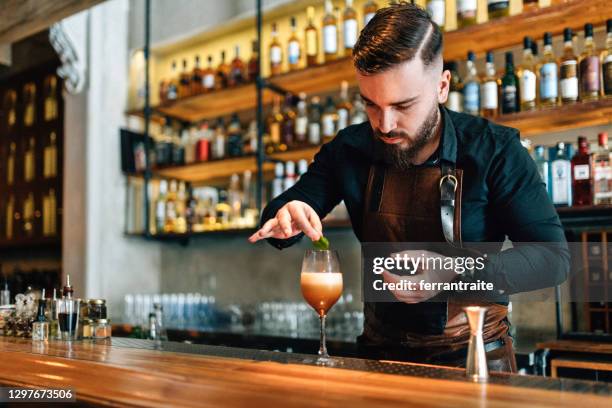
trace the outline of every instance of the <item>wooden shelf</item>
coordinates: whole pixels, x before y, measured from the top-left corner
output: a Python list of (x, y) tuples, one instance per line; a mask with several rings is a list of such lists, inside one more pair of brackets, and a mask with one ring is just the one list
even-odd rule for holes
[(544, 133), (557, 132), (573, 129), (591, 126), (603, 125), (612, 123), (612, 98), (608, 99), (591, 102), (579, 103), (572, 105), (566, 105), (554, 108), (499, 116), (493, 120), (497, 123), (519, 129), (521, 132), (521, 136), (532, 136)]
[(153, 170), (153, 175), (169, 178), (177, 179), (190, 182), (207, 182), (214, 184), (218, 181), (227, 181), (232, 174), (236, 173), (240, 174), (247, 170), (256, 171), (256, 160), (254, 156), (244, 156), (246, 157), (233, 158), (197, 163), (181, 166), (175, 166)]

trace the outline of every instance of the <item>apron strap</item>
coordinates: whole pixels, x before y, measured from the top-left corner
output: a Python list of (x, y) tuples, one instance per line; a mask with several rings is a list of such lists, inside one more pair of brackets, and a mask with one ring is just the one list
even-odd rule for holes
[(461, 246), (461, 242), (457, 243), (454, 236), (455, 216), (455, 209), (456, 205), (455, 200), (455, 193), (458, 187), (458, 183), (454, 168), (442, 162), (441, 167), (442, 175), (440, 181), (440, 200), (441, 222), (444, 237), (448, 244), (454, 247)]

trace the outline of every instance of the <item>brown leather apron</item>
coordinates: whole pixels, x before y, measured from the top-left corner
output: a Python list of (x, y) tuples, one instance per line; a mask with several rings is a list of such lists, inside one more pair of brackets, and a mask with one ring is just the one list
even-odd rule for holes
[[(412, 168), (406, 172), (375, 164), (371, 166), (366, 191), (362, 238), (363, 242), (448, 242), (450, 253), (461, 247), (461, 218), (462, 170), (446, 166)], [(467, 305), (465, 301), (445, 297), (436, 300), (414, 304), (377, 302), (364, 302), (364, 331), (358, 340), (359, 347), (366, 356), (372, 358), (410, 361), (464, 367), (470, 333), (468, 322), (461, 308)], [(507, 307), (494, 303), (483, 304), (488, 310), (483, 331), (490, 371), (516, 372), (516, 364), (511, 338), (508, 334)]]

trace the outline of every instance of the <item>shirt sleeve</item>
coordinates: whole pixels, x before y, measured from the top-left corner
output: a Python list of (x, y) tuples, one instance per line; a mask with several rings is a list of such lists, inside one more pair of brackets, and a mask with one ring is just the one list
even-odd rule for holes
[[(306, 173), (302, 175), (295, 185), (275, 198), (271, 200), (262, 212), (261, 225), (275, 216), (279, 209), (289, 202), (295, 200), (304, 202), (313, 208), (318, 215), (322, 219), (341, 201), (340, 190), (337, 184), (337, 173), (335, 167), (337, 162), (335, 158), (339, 143), (338, 137), (330, 142), (325, 144), (315, 156)], [(301, 233), (288, 239), (281, 239), (267, 238), (269, 243), (279, 249), (283, 249), (292, 245), (299, 241), (305, 235)]]
[(504, 295), (535, 290), (559, 285), (567, 279), (570, 266), (570, 255), (563, 228), (556, 211), (547, 193), (545, 185), (540, 176), (535, 163), (521, 143), (517, 132), (501, 150), (500, 154), (494, 157), (487, 180), (491, 207), (493, 211), (494, 222), (501, 223), (504, 231), (513, 244), (513, 248), (494, 254), (489, 254), (484, 269), (475, 271), (471, 277), (462, 277), (462, 280), (473, 281), (480, 280), (493, 283), (496, 291)]

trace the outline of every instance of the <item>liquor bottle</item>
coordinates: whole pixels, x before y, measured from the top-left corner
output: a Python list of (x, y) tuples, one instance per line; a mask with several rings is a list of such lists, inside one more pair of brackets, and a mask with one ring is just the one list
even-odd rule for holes
[(365, 27), (374, 16), (376, 12), (378, 9), (378, 4), (373, 0), (369, 0), (363, 5), (364, 27)]
[(245, 65), (240, 56), (240, 49), (238, 45), (235, 45), (235, 58), (231, 61), (229, 80), (229, 86), (233, 86), (240, 85), (245, 83)]
[(519, 81), (520, 109), (522, 111), (528, 111), (533, 110), (537, 107), (536, 100), (536, 95), (537, 83), (535, 62), (532, 51), (532, 38), (526, 35), (523, 42), (524, 47), (523, 52), (522, 63), (518, 73)]
[(163, 233), (165, 228), (166, 222), (166, 206), (167, 196), (168, 184), (167, 180), (163, 179), (159, 181), (159, 192), (157, 197), (155, 201), (155, 230), (154, 234), (157, 233)]
[(231, 69), (230, 65), (226, 63), (226, 52), (222, 50), (221, 55), (221, 62), (217, 68), (216, 75), (216, 81), (215, 81), (217, 89), (223, 89), (229, 87), (229, 81), (230, 77)]
[(242, 204), (242, 197), (243, 195), (240, 186), (240, 178), (238, 174), (235, 173), (231, 175), (228, 190), (228, 204), (230, 207), (230, 212), (229, 217), (231, 225), (237, 225), (241, 216)]
[(491, 118), (497, 115), (499, 106), (498, 100), (499, 96), (499, 89), (494, 62), (494, 56), (492, 51), (488, 51), (486, 55), (486, 64), (485, 77), (483, 78), (482, 91), (482, 117)]
[(565, 150), (565, 143), (559, 142), (556, 146), (556, 152), (550, 164), (550, 177), (551, 193), (553, 204), (556, 206), (572, 206), (572, 195), (571, 188), (572, 184), (571, 169), (571, 164), (569, 159), (567, 158)]
[(198, 140), (196, 144), (196, 161), (201, 162), (210, 160), (211, 155), (211, 144), (212, 139), (211, 130), (209, 127), (208, 122), (203, 122), (200, 126), (198, 133)]
[(266, 153), (270, 154), (281, 150), (281, 139), (283, 116), (281, 112), (280, 101), (280, 96), (274, 94), (272, 109), (267, 119), (268, 133), (270, 137), (269, 142), (266, 147), (265, 145)]
[(203, 81), (204, 75), (204, 71), (200, 65), (200, 59), (199, 55), (196, 55), (194, 61), (194, 67), (192, 72), (191, 83), (191, 95), (197, 95), (203, 93), (204, 89), (204, 85)]
[(15, 182), (15, 174), (16, 152), (16, 142), (11, 142), (9, 146), (9, 154), (7, 160), (7, 176), (6, 181), (9, 186)]
[(251, 57), (248, 63), (247, 71), (248, 81), (253, 82), (255, 81), (259, 72), (259, 58), (258, 41), (253, 39), (252, 46), (252, 52)]
[(311, 103), (309, 109), (308, 139), (309, 144), (314, 145), (319, 145), (321, 142), (321, 124), (322, 108), (320, 104), (320, 99), (318, 96), (314, 96), (311, 100)]
[(185, 141), (184, 152), (184, 158), (185, 164), (193, 164), (196, 160), (196, 147), (198, 139), (198, 129), (194, 126), (190, 126), (187, 131), (188, 134)]
[(45, 86), (44, 109), (44, 121), (50, 121), (56, 119), (58, 115), (57, 92), (57, 77), (54, 75), (48, 75), (45, 79)]
[(57, 212), (57, 203), (55, 191), (54, 189), (50, 189), (48, 194), (43, 197), (43, 210), (42, 214), (43, 222), (43, 236), (47, 237), (50, 236), (55, 236), (57, 232), (57, 224), (56, 220)]
[(544, 34), (544, 49), (540, 67), (539, 69), (540, 83), (540, 105), (543, 107), (553, 107), (557, 105), (558, 97), (558, 66), (553, 53), (552, 44), (552, 35), (549, 31)]
[(168, 95), (168, 87), (169, 83), (170, 82), (165, 79), (161, 79), (159, 83), (158, 94), (160, 104), (166, 104), (168, 101), (167, 97)]
[(226, 155), (226, 138), (225, 127), (224, 123), (223, 118), (218, 118), (215, 128), (215, 133), (213, 138), (212, 149), (212, 155), (213, 159), (223, 159)]
[(505, 69), (505, 73), (501, 81), (501, 113), (503, 114), (514, 113), (519, 111), (518, 79), (514, 71), (514, 61), (512, 52), (506, 52), (505, 57), (506, 66)]
[(339, 131), (347, 127), (349, 123), (350, 118), (350, 114), (352, 107), (348, 94), (348, 81), (341, 81), (340, 99), (336, 107), (337, 113), (337, 130)]
[(602, 59), (601, 57), (602, 65), (603, 89), (604, 96), (608, 97), (612, 97), (612, 19), (608, 19), (606, 23), (607, 27), (606, 50), (602, 54)]
[(477, 72), (475, 62), (475, 55), (473, 51), (468, 51), (468, 58), (466, 64), (466, 70), (467, 74), (464, 82), (463, 95), (464, 99), (463, 112), (474, 115), (478, 115), (480, 111), (480, 81)]
[(179, 94), (179, 90), (178, 77), (176, 70), (176, 61), (172, 61), (171, 68), (171, 78), (168, 82), (166, 100), (169, 101), (173, 101), (177, 99)]
[(490, 20), (498, 18), (505, 17), (509, 15), (510, 5), (510, 0), (487, 0), (488, 18)]
[(24, 85), (23, 91), (24, 99), (25, 106), (23, 116), (23, 122), (26, 127), (32, 126), (34, 124), (36, 116), (36, 85), (33, 83), (28, 83)]
[(244, 149), (244, 153), (248, 155), (257, 153), (258, 143), (258, 129), (256, 120), (252, 120), (249, 124), (249, 128), (248, 126), (246, 141)]
[(176, 208), (177, 190), (178, 188), (176, 180), (171, 180), (169, 184), (169, 188), (165, 204), (165, 222), (163, 232), (168, 234), (175, 232), (177, 215)]
[(444, 29), (446, 12), (446, 7), (445, 0), (427, 0), (426, 8), (431, 18), (442, 30)]
[(49, 338), (49, 323), (45, 317), (45, 305), (46, 301), (45, 296), (45, 290), (43, 287), (41, 297), (38, 301), (38, 307), (36, 320), (32, 324), (32, 341), (41, 341), (46, 342)]
[(228, 157), (239, 157), (243, 155), (243, 143), (242, 126), (238, 114), (234, 113), (231, 118), (230, 122), (227, 129), (227, 153)]
[(546, 191), (550, 197), (549, 174), (549, 163), (545, 155), (546, 150), (544, 146), (539, 145), (534, 148), (534, 160), (540, 176), (546, 187)]
[(283, 190), (285, 191), (292, 187), (295, 184), (296, 180), (295, 167), (295, 163), (292, 161), (287, 161), (285, 164), (285, 177), (283, 180)]
[(48, 145), (44, 147), (43, 158), (43, 174), (44, 178), (51, 178), (57, 176), (57, 150), (56, 141), (57, 137), (55, 132), (51, 132), (49, 136), (49, 141)]
[(179, 234), (183, 234), (187, 232), (187, 196), (186, 187), (184, 182), (178, 182), (178, 189), (176, 195), (175, 206), (175, 210), (176, 216), (174, 225), (173, 232)]
[(350, 111), (350, 125), (360, 124), (364, 122), (368, 121), (367, 114), (365, 110), (365, 106), (361, 97), (359, 93), (356, 92), (353, 97), (352, 109)]
[(306, 94), (302, 92), (299, 95), (299, 100), (297, 104), (297, 112), (295, 120), (295, 141), (296, 145), (300, 146), (304, 146), (306, 144), (308, 132), (308, 118), (307, 109)]
[(4, 94), (3, 109), (7, 114), (7, 127), (10, 129), (15, 125), (17, 116), (16, 114), (17, 100), (17, 94), (14, 90), (10, 89)]
[(593, 163), (594, 192), (593, 205), (612, 204), (612, 152), (609, 148), (608, 143), (608, 135), (606, 132), (598, 133), (598, 149), (593, 155)]
[(343, 35), (344, 43), (345, 55), (350, 55), (353, 48), (357, 40), (359, 31), (358, 27), (357, 14), (353, 6), (353, 0), (345, 0), (345, 9), (343, 13)]
[(293, 99), (293, 95), (287, 92), (285, 99), (282, 110), (283, 120), (281, 130), (281, 140), (289, 149), (295, 145), (295, 125), (296, 113), (294, 108)]
[(559, 63), (560, 67), (560, 86), (561, 102), (564, 104), (571, 104), (577, 102), (579, 97), (578, 74), (578, 61), (573, 49), (573, 34), (571, 28), (564, 28), (564, 50)]
[(216, 74), (212, 64), (212, 57), (210, 54), (207, 58), (208, 65), (203, 74), (203, 91), (208, 92), (213, 91), (216, 87)]
[(314, 24), (314, 15), (315, 9), (311, 6), (307, 8), (308, 25), (305, 29), (305, 42), (306, 62), (308, 67), (312, 66), (317, 65), (318, 61), (319, 46), (318, 45), (318, 32), (316, 27)]
[(584, 49), (580, 59), (579, 71), (580, 75), (580, 99), (583, 101), (590, 101), (599, 99), (600, 89), (601, 91), (600, 80), (600, 60), (593, 39), (593, 28), (592, 24), (585, 24), (584, 29), (585, 40), (584, 45)]
[(30, 192), (27, 196), (23, 203), (22, 216), (23, 228), (23, 232), (25, 236), (30, 237), (34, 235), (35, 229), (35, 214), (35, 206), (34, 195)]
[(275, 172), (274, 170), (275, 175), (271, 185), (271, 195), (270, 200), (278, 196), (283, 193), (284, 189), (283, 190), (284, 172), (284, 164), (278, 161), (275, 165)]
[(180, 75), (179, 86), (179, 98), (183, 98), (187, 97), (191, 95), (191, 79), (192, 75), (190, 73), (187, 68), (187, 60), (183, 58), (182, 65), (183, 69)]
[(298, 69), (300, 67), (301, 55), (301, 49), (300, 42), (297, 36), (296, 18), (292, 16), (290, 21), (291, 25), (291, 35), (288, 41), (288, 50), (287, 50), (289, 69), (290, 71)]
[(471, 25), (476, 24), (477, 20), (477, 0), (457, 0), (457, 20), (458, 28), (464, 28)]
[(24, 154), (24, 180), (27, 182), (34, 180), (35, 176), (35, 140), (32, 136), (29, 140), (28, 148), (26, 150)]
[(14, 225), (13, 223), (15, 218), (14, 215), (15, 201), (14, 196), (10, 195), (7, 201), (6, 207), (5, 220), (6, 218), (5, 227), (5, 237), (9, 240), (13, 238), (14, 232)]
[(578, 139), (578, 152), (573, 156), (571, 161), (572, 171), (572, 187), (573, 197), (572, 199), (573, 205), (592, 205), (593, 199), (593, 181), (591, 177), (591, 156), (589, 153), (589, 145), (586, 137), (580, 136)]
[(326, 102), (324, 111), (321, 119), (322, 129), (322, 134), (324, 142), (330, 141), (336, 134), (337, 130), (337, 121), (338, 117), (336, 109), (335, 104), (332, 97), (328, 95)]
[(171, 141), (172, 141), (172, 165), (180, 166), (185, 164), (185, 147), (188, 137), (188, 132), (186, 127), (182, 127), (181, 129), (177, 128), (173, 129)]
[(322, 21), (323, 31), (323, 40), (324, 60), (327, 62), (336, 59), (338, 52), (338, 34), (337, 19), (333, 12), (333, 6), (331, 0), (325, 0), (325, 14)]
[(269, 47), (270, 71), (270, 76), (279, 75), (282, 71), (282, 60), (283, 62), (282, 48), (278, 39), (277, 23), (272, 23), (272, 41)]
[(447, 101), (445, 105), (448, 109), (458, 112), (463, 112), (463, 86), (462, 81), (458, 73), (457, 61), (448, 61), (445, 65), (444, 70), (450, 71), (451, 77), (450, 87)]

